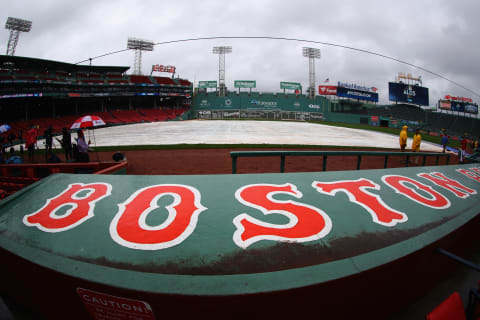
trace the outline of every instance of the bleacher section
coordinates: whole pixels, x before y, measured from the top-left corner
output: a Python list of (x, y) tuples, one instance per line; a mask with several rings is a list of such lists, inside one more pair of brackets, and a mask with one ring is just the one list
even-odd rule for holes
[(47, 71), (41, 72), (36, 72), (28, 70), (23, 70), (19, 69), (13, 70), (0, 69), (0, 81), (30, 81), (39, 83), (44, 81), (47, 82), (64, 82), (72, 84), (79, 84), (116, 85), (121, 84), (140, 85), (144, 84), (157, 85), (182, 86), (191, 87), (192, 83), (187, 80), (181, 79), (174, 79), (167, 77), (136, 75), (126, 75), (114, 72), (102, 74), (94, 72), (80, 72), (72, 73), (60, 71), (52, 72)]
[(130, 82), (134, 84), (153, 84), (153, 83), (150, 77), (146, 76), (136, 75), (131, 75), (129, 76), (128, 77)]
[(39, 180), (39, 178), (29, 177), (20, 177), (4, 176), (0, 176), (0, 200), (6, 197)]
[(177, 79), (177, 81), (178, 81), (180, 85), (185, 86), (192, 86), (192, 83), (190, 81), (182, 79)]
[(112, 116), (120, 121), (120, 123), (133, 123), (142, 122), (143, 119), (142, 119), (140, 114), (135, 110), (116, 110), (118, 111), (113, 111), (111, 112)]
[[(106, 112), (94, 112), (89, 115), (96, 115), (103, 119), (107, 125), (129, 124), (134, 123), (164, 121), (172, 120), (180, 116), (188, 110), (188, 108), (183, 108), (171, 109), (167, 108), (157, 109), (145, 109), (129, 110), (118, 110)], [(39, 136), (43, 136), (43, 132), (51, 126), (54, 133), (60, 133), (64, 127), (69, 128), (81, 115), (77, 116), (72, 115), (68, 116), (63, 116), (55, 118), (39, 118), (26, 121), (16, 121), (10, 123), (11, 131), (17, 136), (20, 130), (24, 139), (26, 133), (33, 125), (37, 127)]]
[[(427, 131), (438, 132), (442, 129), (445, 129), (452, 135), (460, 137), (466, 133), (469, 137), (478, 137), (480, 134), (480, 119), (466, 117), (459, 115), (436, 112), (426, 111), (415, 106), (399, 104), (399, 105), (382, 106), (373, 108), (359, 110), (356, 114), (365, 114), (371, 116), (376, 116), (389, 118), (397, 120), (401, 120), (418, 121), (421, 125), (423, 129)], [(350, 111), (348, 113), (354, 113), (356, 112)]]
[(173, 79), (166, 77), (152, 77), (155, 81), (157, 84), (170, 85), (178, 85)]

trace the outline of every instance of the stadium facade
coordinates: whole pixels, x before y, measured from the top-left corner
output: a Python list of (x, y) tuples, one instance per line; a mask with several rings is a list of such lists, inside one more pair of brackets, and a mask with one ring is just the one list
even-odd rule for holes
[(0, 109), (4, 121), (28, 120), (42, 117), (56, 118), (60, 116), (75, 115), (91, 112), (102, 112), (114, 110), (163, 107), (176, 108), (188, 106), (191, 100), (192, 84), (187, 80), (167, 77), (151, 76), (127, 75), (128, 66), (87, 66), (33, 58), (1, 55), (0, 60)]
[[(165, 117), (155, 116), (160, 120), (172, 119), (186, 111), (182, 118), (219, 119), (253, 119), (345, 122), (397, 128), (407, 124), (412, 130), (419, 127), (428, 132), (438, 132), (443, 129), (448, 129), (450, 134), (460, 136), (466, 133), (474, 138), (480, 135), (480, 120), (470, 117), (465, 112), (453, 114), (427, 111), (419, 107), (422, 103), (413, 105), (397, 94), (393, 105), (378, 105), (378, 96), (377, 89), (340, 83), (336, 86), (319, 86), (319, 95), (312, 97), (302, 94), (301, 85), (299, 90), (284, 89), (283, 92), (268, 93), (251, 90), (252, 84), (256, 89), (256, 81), (249, 81), (249, 91), (225, 91), (225, 96), (219, 95), (217, 91), (208, 92), (207, 87), (196, 89), (189, 80), (171, 77), (127, 74), (129, 66), (97, 66), (73, 64), (56, 61), (24, 57), (0, 55), (0, 109), (3, 121), (7, 123), (24, 122), (30, 123), (36, 119), (55, 119), (64, 118), (71, 119), (83, 114), (97, 113), (107, 117), (107, 124), (131, 122), (150, 121), (146, 114), (153, 110), (167, 109), (177, 111)], [(115, 112), (132, 111), (127, 121), (115, 120)], [(411, 94), (415, 87), (411, 86), (407, 93)], [(426, 96), (424, 103), (429, 102)]]

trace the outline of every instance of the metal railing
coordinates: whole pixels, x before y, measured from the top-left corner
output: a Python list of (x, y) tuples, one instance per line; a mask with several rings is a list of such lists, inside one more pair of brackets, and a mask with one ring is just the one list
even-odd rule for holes
[(450, 155), (446, 153), (409, 152), (361, 151), (234, 151), (229, 153), (232, 159), (232, 174), (236, 174), (237, 170), (237, 159), (240, 157), (280, 157), (280, 172), (283, 173), (285, 168), (285, 156), (323, 156), (322, 171), (326, 171), (328, 156), (357, 156), (357, 170), (360, 170), (361, 161), (363, 156), (384, 156), (384, 168), (387, 168), (388, 158), (393, 156), (406, 157), (405, 166), (408, 167), (410, 157), (416, 157), (420, 156), (423, 157), (422, 166), (425, 166), (427, 156), (436, 157), (435, 165), (438, 165), (440, 157), (447, 157), (446, 164), (449, 165)]

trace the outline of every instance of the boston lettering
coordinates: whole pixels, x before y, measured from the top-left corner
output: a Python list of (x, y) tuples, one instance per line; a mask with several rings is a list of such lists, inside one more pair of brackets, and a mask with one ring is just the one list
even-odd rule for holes
[[(359, 209), (354, 212), (342, 212), (342, 214), (365, 215), (371, 223), (384, 227), (392, 228), (408, 221), (410, 214), (417, 214), (398, 207), (394, 208), (380, 195), (397, 194), (406, 201), (437, 211), (448, 210), (452, 205), (452, 201), (462, 201), (477, 194), (477, 190), (464, 185), (452, 175), (454, 174), (466, 181), (471, 181), (475, 185), (480, 182), (480, 167), (455, 169), (448, 175), (441, 172), (423, 172), (411, 177), (398, 174), (383, 174), (377, 182), (367, 178), (346, 180), (324, 181), (315, 180), (301, 190), (293, 183), (274, 184), (262, 183), (247, 184), (237, 188), (233, 195), (235, 200), (245, 209), (256, 210), (261, 214), (256, 217), (244, 212), (235, 212), (231, 221), (235, 228), (231, 238), (234, 244), (244, 250), (258, 241), (268, 241), (302, 243), (322, 239), (330, 233), (334, 225), (327, 209), (322, 207), (322, 202), (317, 201), (315, 207), (304, 198), (304, 191), (326, 200), (347, 197), (349, 203)], [(195, 231), (202, 216), (209, 214), (209, 209), (202, 202), (202, 192), (195, 187), (185, 184), (157, 184), (137, 189), (116, 206), (110, 206), (115, 211), (109, 227), (105, 226), (105, 232), (109, 231), (110, 238), (118, 245), (135, 250), (160, 250), (180, 245)], [(96, 205), (100, 200), (108, 198), (116, 192), (110, 183), (102, 182), (92, 183), (71, 183), (62, 191), (47, 200), (35, 211), (23, 216), (23, 224), (47, 233), (66, 232), (94, 218)], [(164, 197), (172, 200), (163, 208), (167, 213), (167, 218), (158, 225), (147, 224), (147, 216), (158, 208)], [(282, 215), (287, 223), (274, 224), (261, 219), (269, 215)]]

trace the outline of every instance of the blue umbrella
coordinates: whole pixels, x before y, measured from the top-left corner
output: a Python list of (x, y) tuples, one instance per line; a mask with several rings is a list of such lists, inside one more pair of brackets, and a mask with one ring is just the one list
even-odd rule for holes
[(4, 124), (0, 126), (0, 133), (3, 133), (11, 129), (11, 127), (9, 125), (5, 124)]

